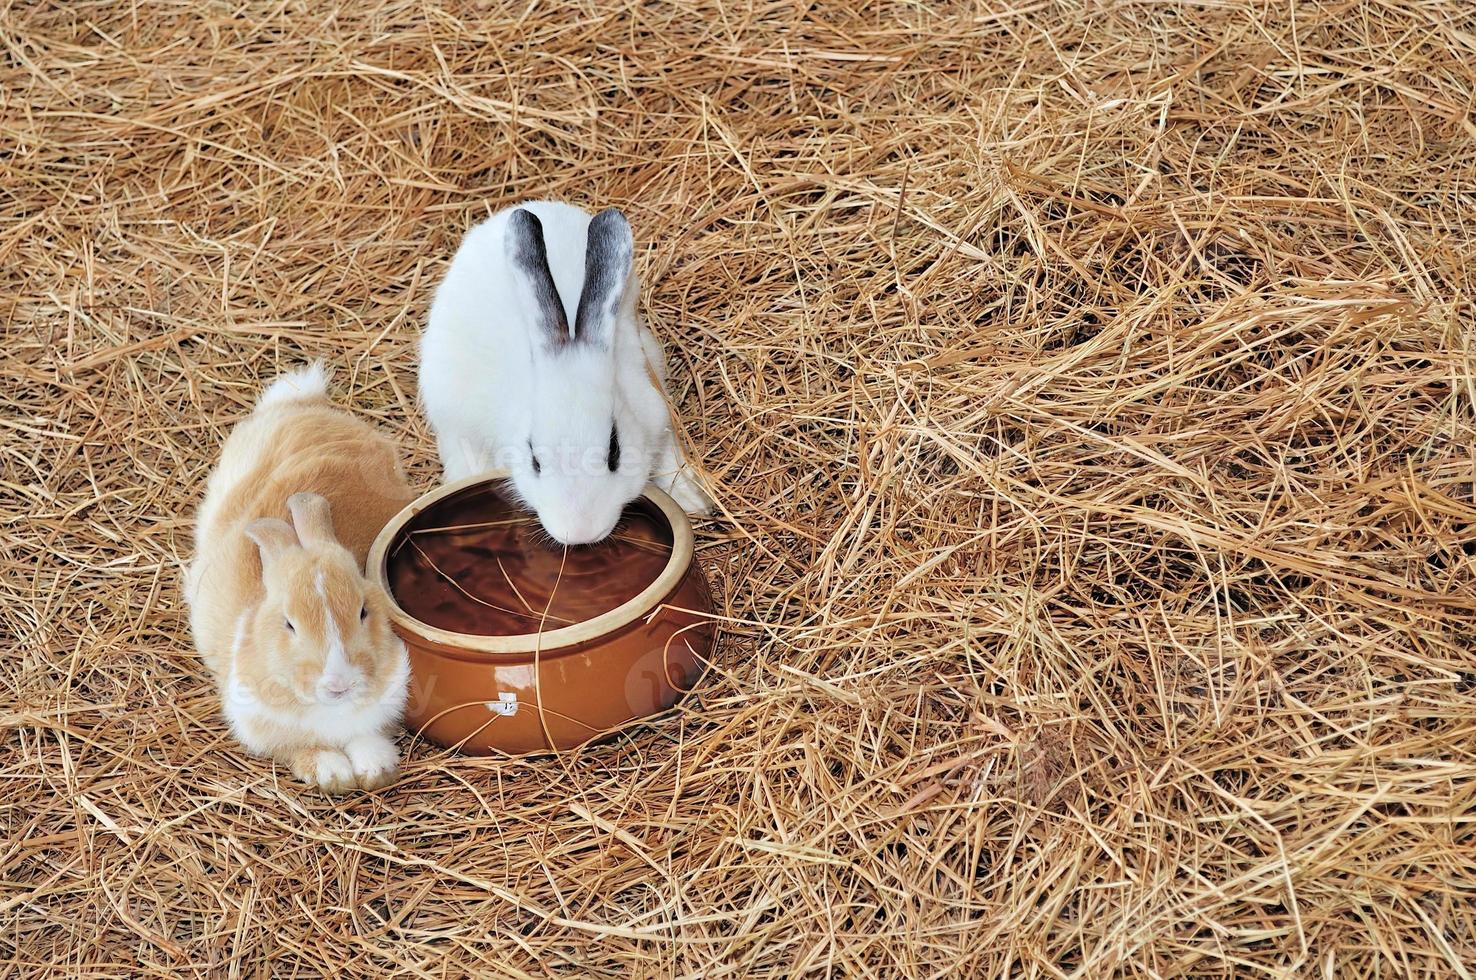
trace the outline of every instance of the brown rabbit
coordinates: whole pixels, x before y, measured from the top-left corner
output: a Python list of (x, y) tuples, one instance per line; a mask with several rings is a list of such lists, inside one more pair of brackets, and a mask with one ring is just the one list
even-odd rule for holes
[(383, 594), (363, 576), (366, 553), (378, 531), (413, 497), (393, 444), (372, 426), (329, 403), (323, 366), (316, 364), (277, 379), (262, 395), (255, 410), (227, 439), (197, 515), (196, 550), (185, 581), (195, 643), (220, 688), (223, 712), (240, 742), (251, 752), (286, 763), (299, 778), (330, 793), (386, 785), (397, 775), (398, 751), (390, 737), (403, 712), (408, 676), (406, 649), (389, 627)]

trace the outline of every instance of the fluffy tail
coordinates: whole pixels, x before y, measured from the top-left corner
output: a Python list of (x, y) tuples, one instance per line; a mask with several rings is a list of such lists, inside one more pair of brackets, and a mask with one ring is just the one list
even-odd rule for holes
[(316, 361), (278, 377), (264, 390), (257, 403), (258, 410), (295, 401), (306, 401), (327, 400), (328, 374), (322, 361)]

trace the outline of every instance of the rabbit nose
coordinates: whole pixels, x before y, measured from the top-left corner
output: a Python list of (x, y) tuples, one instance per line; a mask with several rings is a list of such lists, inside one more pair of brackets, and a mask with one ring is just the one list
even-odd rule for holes
[(330, 675), (321, 679), (318, 686), (320, 694), (326, 699), (332, 701), (341, 700), (354, 691), (357, 686), (357, 682), (354, 678), (341, 675)]
[(613, 528), (613, 524), (607, 525), (589, 520), (577, 520), (563, 526), (547, 528), (550, 534), (562, 544), (570, 546), (593, 544), (605, 538)]

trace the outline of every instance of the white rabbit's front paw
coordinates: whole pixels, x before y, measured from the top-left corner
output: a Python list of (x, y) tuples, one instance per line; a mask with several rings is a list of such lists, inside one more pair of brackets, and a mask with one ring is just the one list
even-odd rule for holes
[(354, 768), (346, 754), (336, 749), (308, 749), (297, 752), (292, 759), (292, 769), (295, 776), (309, 785), (316, 786), (329, 794), (342, 794), (356, 786)]
[(480, 474), (493, 468), (491, 458), (480, 443), (472, 439), (449, 435), (439, 435), (438, 440), (438, 449), (443, 465), (443, 482), (448, 484)]
[(359, 787), (365, 790), (373, 790), (394, 782), (396, 778), (399, 755), (395, 744), (387, 738), (379, 735), (359, 736), (350, 741), (345, 749)]
[(673, 475), (660, 477), (656, 481), (687, 514), (694, 516), (701, 516), (710, 513), (714, 506), (714, 502), (688, 470), (682, 470)]

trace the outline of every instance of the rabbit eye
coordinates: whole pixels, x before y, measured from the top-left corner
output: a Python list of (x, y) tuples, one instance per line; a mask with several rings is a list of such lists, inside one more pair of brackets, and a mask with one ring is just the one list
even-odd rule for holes
[(367, 617), (367, 604), (361, 604), (361, 609), (359, 615), (359, 619), (362, 623)]
[(534, 474), (537, 475), (541, 473), (541, 464), (530, 442), (529, 445), (529, 449), (532, 467)]
[(296, 630), (295, 626), (291, 620), (288, 618), (284, 619), (284, 623), (288, 631), (295, 634)]
[(607, 454), (607, 464), (610, 472), (615, 472), (619, 469), (620, 453), (620, 445), (618, 439), (617, 430), (612, 422), (609, 446)]

